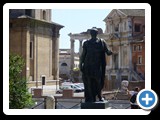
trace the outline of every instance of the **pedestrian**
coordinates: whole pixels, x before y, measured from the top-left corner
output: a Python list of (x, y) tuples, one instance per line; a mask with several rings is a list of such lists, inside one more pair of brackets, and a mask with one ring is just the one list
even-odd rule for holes
[(132, 109), (139, 109), (139, 107), (136, 100), (137, 96), (138, 93), (140, 89), (138, 88), (140, 87), (135, 87), (133, 91), (131, 91), (127, 90), (129, 97), (131, 108)]

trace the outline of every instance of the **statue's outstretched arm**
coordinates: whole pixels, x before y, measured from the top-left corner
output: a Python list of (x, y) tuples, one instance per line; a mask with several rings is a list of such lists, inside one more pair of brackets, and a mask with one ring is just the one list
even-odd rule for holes
[(112, 55), (112, 51), (110, 50), (108, 50), (107, 45), (105, 41), (103, 41), (104, 49), (106, 54), (108, 55)]

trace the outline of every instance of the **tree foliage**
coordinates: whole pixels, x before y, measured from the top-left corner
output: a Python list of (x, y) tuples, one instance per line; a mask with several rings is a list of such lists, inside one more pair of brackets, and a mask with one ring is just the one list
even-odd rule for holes
[(9, 108), (12, 109), (19, 109), (31, 106), (33, 103), (31, 94), (28, 91), (28, 89), (26, 85), (27, 80), (26, 79), (21, 77), (22, 70), (25, 64), (25, 63), (24, 59), (20, 56), (15, 54), (10, 54), (9, 57)]

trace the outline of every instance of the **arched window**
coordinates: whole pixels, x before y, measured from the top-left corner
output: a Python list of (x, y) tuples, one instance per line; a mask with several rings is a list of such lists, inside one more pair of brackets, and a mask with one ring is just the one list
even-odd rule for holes
[(62, 63), (61, 66), (67, 66), (67, 64), (66, 63)]
[(44, 9), (42, 13), (43, 13), (43, 19), (46, 20), (46, 11)]

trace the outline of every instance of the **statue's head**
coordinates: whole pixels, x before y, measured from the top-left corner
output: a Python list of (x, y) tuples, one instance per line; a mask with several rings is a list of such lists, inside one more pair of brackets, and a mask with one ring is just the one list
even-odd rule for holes
[(96, 27), (92, 27), (90, 30), (90, 32), (91, 36), (95, 36), (96, 37), (98, 33), (98, 29)]

